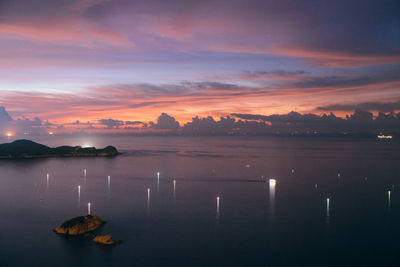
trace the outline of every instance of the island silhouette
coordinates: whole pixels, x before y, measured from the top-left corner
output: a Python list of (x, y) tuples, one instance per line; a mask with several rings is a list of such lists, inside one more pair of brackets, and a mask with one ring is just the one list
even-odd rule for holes
[(19, 159), (36, 158), (59, 157), (111, 157), (120, 154), (116, 148), (112, 146), (108, 146), (102, 149), (97, 149), (94, 147), (68, 146), (62, 146), (53, 148), (29, 140), (22, 139), (9, 143), (0, 144), (0, 159)]

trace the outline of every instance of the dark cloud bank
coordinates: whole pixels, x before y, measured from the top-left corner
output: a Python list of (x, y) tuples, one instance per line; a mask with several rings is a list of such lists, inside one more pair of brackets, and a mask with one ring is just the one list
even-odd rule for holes
[[(204, 118), (194, 117), (192, 121), (182, 125), (173, 117), (163, 112), (155, 122), (126, 121), (110, 119), (102, 119), (96, 122), (92, 122), (82, 123), (78, 121), (70, 125), (79, 126), (81, 130), (105, 129), (134, 130), (138, 134), (158, 134), (197, 135), (316, 135), (345, 135), (364, 134), (373, 136), (379, 133), (400, 135), (400, 113), (390, 112), (385, 113), (381, 112), (375, 117), (371, 112), (356, 109), (352, 115), (348, 115), (344, 118), (337, 117), (332, 112), (328, 115), (302, 114), (294, 112), (282, 115), (234, 114), (216, 120), (211, 116)], [(63, 128), (65, 125), (58, 125), (36, 118), (32, 120), (26, 119), (20, 119), (14, 120), (3, 107), (0, 107), (0, 130), (4, 132), (10, 130), (33, 134), (47, 133), (50, 129)], [(338, 110), (347, 109), (340, 106)], [(371, 105), (371, 103), (366, 103), (365, 106)]]

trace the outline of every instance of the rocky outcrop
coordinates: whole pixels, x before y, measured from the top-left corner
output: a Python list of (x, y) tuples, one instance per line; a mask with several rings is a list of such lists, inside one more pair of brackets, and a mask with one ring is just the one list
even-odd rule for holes
[(83, 148), (79, 146), (71, 147), (73, 146), (62, 146), (54, 148), (39, 144), (29, 140), (18, 140), (11, 143), (0, 144), (0, 159), (8, 159), (31, 158), (61, 157), (106, 157), (115, 156), (120, 154), (114, 146), (108, 146), (103, 149), (97, 149), (94, 147), (87, 147)]
[(114, 240), (111, 235), (98, 235), (100, 236), (96, 236), (93, 240), (93, 242), (105, 245), (113, 245), (117, 243), (118, 242)]
[(85, 216), (81, 216), (73, 218), (65, 222), (60, 226), (54, 229), (55, 232), (59, 234), (68, 235), (82, 235), (86, 233), (94, 231), (104, 224), (104, 222), (100, 217), (92, 215), (89, 215)]

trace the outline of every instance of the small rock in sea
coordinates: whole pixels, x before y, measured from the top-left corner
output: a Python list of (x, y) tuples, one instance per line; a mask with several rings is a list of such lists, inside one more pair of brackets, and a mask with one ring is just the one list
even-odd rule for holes
[(111, 235), (102, 235), (100, 236), (96, 236), (93, 240), (93, 242), (102, 244), (107, 245), (113, 245), (117, 243), (115, 240), (114, 241)]
[(86, 216), (81, 216), (73, 218), (65, 222), (60, 226), (54, 229), (55, 232), (59, 234), (70, 235), (83, 235), (83, 234), (97, 230), (104, 222), (101, 218), (97, 216), (88, 215)]

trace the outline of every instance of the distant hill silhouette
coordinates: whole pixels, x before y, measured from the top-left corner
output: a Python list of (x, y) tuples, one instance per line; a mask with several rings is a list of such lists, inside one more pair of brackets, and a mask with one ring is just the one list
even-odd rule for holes
[(73, 146), (62, 146), (54, 148), (49, 147), (32, 141), (22, 139), (24, 140), (17, 140), (11, 143), (0, 144), (0, 159), (8, 159), (31, 158), (60, 157), (102, 157), (115, 156), (119, 154), (116, 148), (112, 146), (108, 146), (103, 149), (96, 149), (95, 147), (91, 147), (83, 148), (79, 146), (71, 147)]

